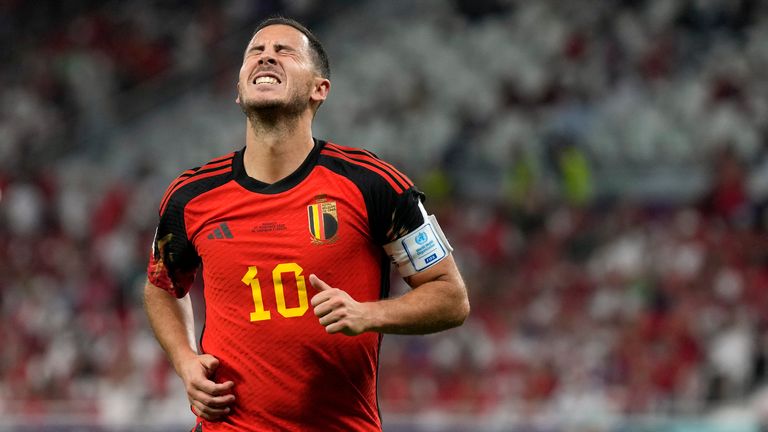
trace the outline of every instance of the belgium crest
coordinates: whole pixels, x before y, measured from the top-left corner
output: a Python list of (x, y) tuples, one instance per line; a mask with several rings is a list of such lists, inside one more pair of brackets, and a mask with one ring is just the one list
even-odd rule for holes
[(338, 230), (338, 219), (336, 201), (328, 201), (326, 195), (320, 195), (315, 198), (315, 202), (307, 206), (309, 231), (312, 237), (312, 242), (316, 244), (321, 244), (334, 241)]

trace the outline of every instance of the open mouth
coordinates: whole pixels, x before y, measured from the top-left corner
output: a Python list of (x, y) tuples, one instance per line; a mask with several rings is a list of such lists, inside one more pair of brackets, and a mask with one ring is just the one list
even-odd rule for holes
[(256, 85), (261, 84), (266, 84), (273, 85), (280, 84), (280, 80), (276, 77), (269, 75), (261, 75), (263, 76), (259, 76), (255, 77), (252, 81), (252, 84)]

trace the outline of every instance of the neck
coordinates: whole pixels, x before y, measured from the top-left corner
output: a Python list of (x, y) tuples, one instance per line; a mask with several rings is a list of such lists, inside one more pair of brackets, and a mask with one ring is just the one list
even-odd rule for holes
[(257, 115), (248, 115), (246, 131), (246, 150), (243, 161), (246, 173), (252, 178), (269, 184), (274, 183), (284, 178), (296, 170), (306, 158), (314, 146), (311, 128), (311, 116), (305, 116), (275, 118), (271, 116)]

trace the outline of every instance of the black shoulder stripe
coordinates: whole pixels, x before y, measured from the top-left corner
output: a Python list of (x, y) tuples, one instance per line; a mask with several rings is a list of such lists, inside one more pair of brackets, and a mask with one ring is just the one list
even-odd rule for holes
[(340, 156), (348, 158), (358, 165), (364, 165), (372, 168), (371, 170), (378, 173), (378, 172), (382, 173), (387, 176), (390, 180), (404, 191), (409, 188), (409, 184), (403, 184), (403, 182), (392, 174), (389, 170), (384, 169), (364, 158), (357, 158), (350, 155), (340, 150), (327, 146), (325, 150), (341, 155)]
[(197, 196), (223, 185), (233, 178), (231, 170), (220, 174), (200, 179), (191, 182), (180, 187), (168, 195), (161, 209), (162, 213), (169, 211), (171, 204), (183, 211), (186, 204)]
[(363, 149), (346, 149), (345, 152), (347, 153), (359, 155), (368, 157), (375, 160), (384, 166), (382, 168), (386, 167), (385, 171), (390, 172), (394, 175), (401, 179), (402, 182), (406, 185), (405, 190), (410, 186), (410, 181), (398, 170), (395, 167), (381, 159), (373, 153), (367, 150)]
[[(194, 168), (194, 172), (181, 175), (168, 189), (163, 199), (162, 199), (160, 207), (161, 211), (166, 207), (168, 202), (172, 196), (176, 193), (176, 189), (184, 182), (187, 181), (196, 176), (220, 170), (228, 168), (226, 165), (210, 168), (204, 168), (211, 164), (206, 164), (203, 168), (199, 167)], [(229, 158), (218, 162), (217, 163), (225, 162), (226, 160), (230, 160), (233, 158)]]

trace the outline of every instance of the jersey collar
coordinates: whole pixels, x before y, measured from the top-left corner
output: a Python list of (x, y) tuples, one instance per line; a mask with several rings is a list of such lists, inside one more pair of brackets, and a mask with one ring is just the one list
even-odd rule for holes
[(271, 184), (260, 181), (248, 176), (245, 169), (243, 160), (245, 151), (245, 147), (235, 153), (233, 161), (233, 173), (235, 181), (247, 190), (258, 193), (265, 194), (275, 194), (287, 191), (300, 183), (303, 179), (307, 177), (317, 163), (318, 157), (320, 152), (327, 142), (313, 138), (314, 142), (314, 146), (310, 153), (296, 170), (284, 178), (276, 182)]

